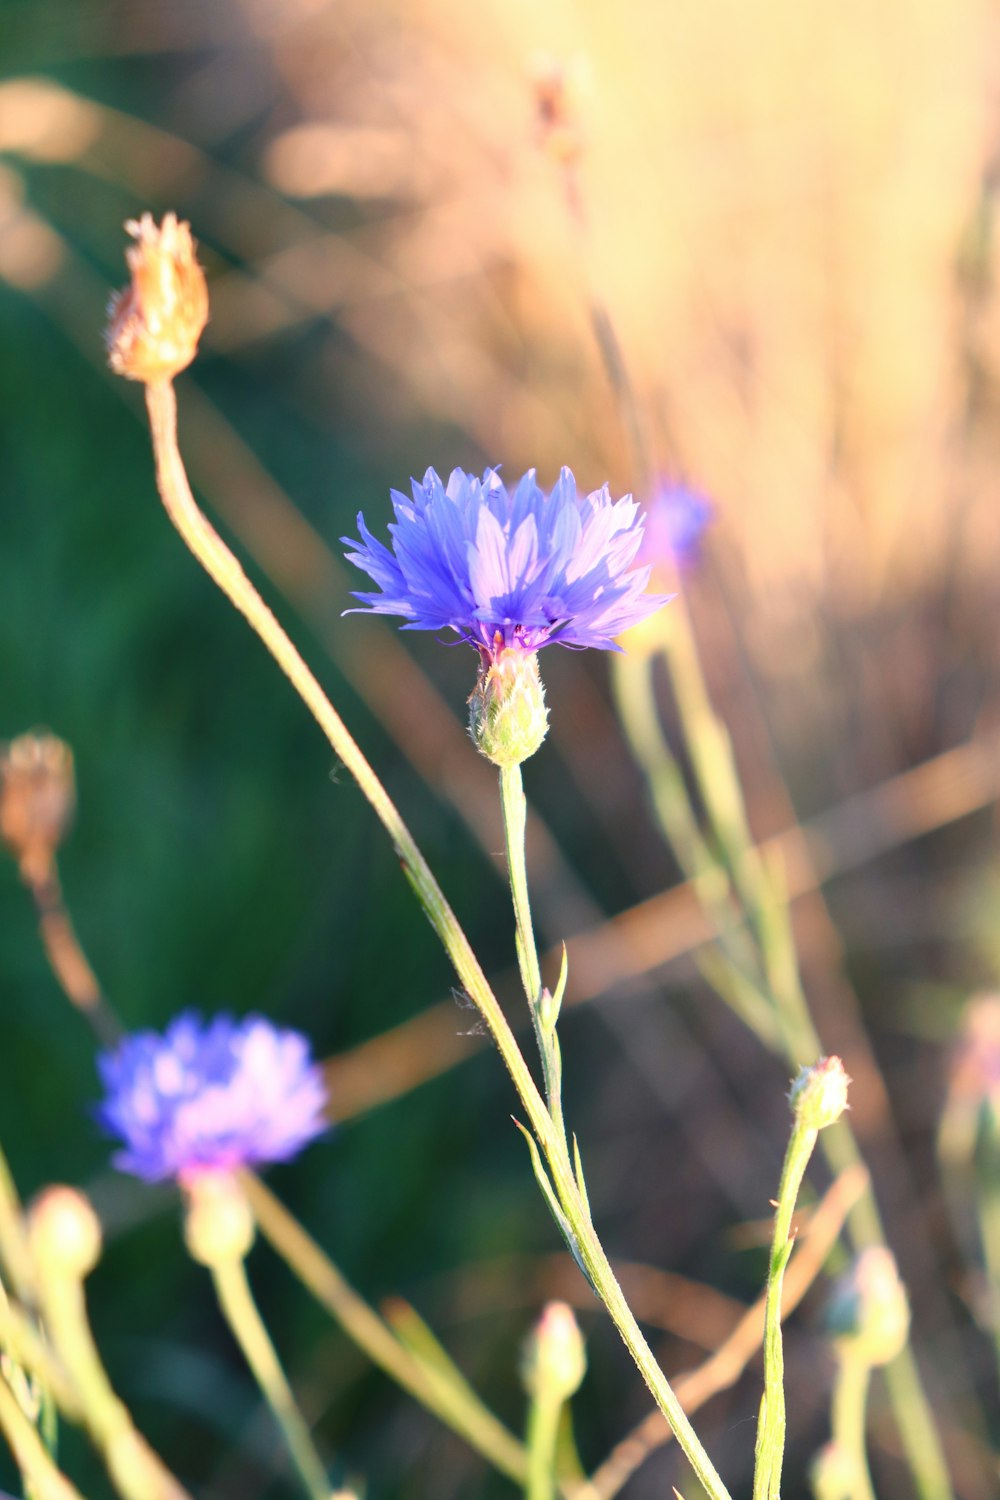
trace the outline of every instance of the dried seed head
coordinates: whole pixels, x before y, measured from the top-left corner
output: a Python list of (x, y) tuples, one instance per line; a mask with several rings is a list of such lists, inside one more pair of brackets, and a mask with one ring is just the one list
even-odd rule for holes
[(111, 298), (106, 338), (111, 368), (125, 377), (147, 383), (169, 380), (191, 363), (197, 351), (198, 341), (208, 317), (208, 293), (204, 274), (197, 260), (189, 225), (168, 212), (159, 227), (148, 212), (139, 220), (128, 221), (125, 227), (137, 242), (125, 252), (132, 279), (129, 286)]
[(580, 105), (583, 88), (583, 69), (578, 59), (567, 64), (548, 56), (537, 56), (530, 67), (530, 80), (534, 97), (537, 138), (542, 147), (558, 162), (573, 164), (581, 157), (584, 146)]
[(0, 746), (0, 838), (18, 862), (24, 879), (31, 885), (43, 880), (50, 874), (54, 855), (71, 823), (75, 808), (75, 784), (72, 753), (69, 746), (55, 736), (41, 732), (32, 732)]

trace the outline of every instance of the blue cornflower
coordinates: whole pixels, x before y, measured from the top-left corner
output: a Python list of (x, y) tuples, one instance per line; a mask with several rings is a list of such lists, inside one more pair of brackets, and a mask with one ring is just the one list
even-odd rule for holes
[(206, 1170), (231, 1170), (247, 1164), (287, 1160), (328, 1127), (323, 1114), (328, 1098), (321, 1069), (311, 1059), (308, 1040), (296, 1031), (278, 1028), (258, 1015), (239, 1020), (225, 1014), (208, 1021), (188, 1011), (174, 1020), (162, 1035), (147, 1029), (125, 1038), (114, 1051), (100, 1055), (98, 1065), (106, 1094), (97, 1112), (100, 1123), (125, 1146), (113, 1159), (117, 1167), (151, 1181), (171, 1177), (187, 1180)]
[(681, 567), (696, 560), (702, 535), (714, 516), (714, 506), (704, 496), (680, 483), (669, 482), (662, 485), (646, 508), (644, 533), (639, 555), (641, 561), (650, 564), (655, 572), (658, 565), (670, 561)]
[(355, 595), (374, 612), (402, 616), (405, 629), (449, 630), (480, 648), (485, 664), (495, 663), (503, 651), (518, 648), (531, 654), (547, 644), (616, 649), (615, 637), (659, 608), (666, 599), (646, 594), (650, 566), (634, 566), (642, 539), (643, 511), (629, 496), (613, 502), (606, 486), (581, 498), (572, 472), (564, 467), (550, 494), (540, 489), (532, 469), (509, 491), (495, 469), (487, 469), (481, 479), (456, 468), (446, 484), (429, 468), (422, 482), (412, 481), (412, 498), (392, 491), (395, 524), (390, 525), (391, 551), (370, 533), (361, 514), (357, 517), (361, 544), (345, 537), (349, 559), (371, 576), (380, 591)]

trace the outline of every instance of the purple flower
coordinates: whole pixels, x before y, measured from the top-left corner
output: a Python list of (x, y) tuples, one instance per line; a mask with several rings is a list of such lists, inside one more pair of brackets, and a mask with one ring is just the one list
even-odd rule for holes
[(702, 535), (714, 515), (714, 506), (703, 496), (681, 483), (664, 483), (646, 509), (643, 541), (639, 555), (641, 560), (655, 568), (657, 564), (671, 561), (680, 566), (696, 560)]
[(278, 1028), (257, 1015), (239, 1021), (226, 1014), (207, 1021), (192, 1011), (177, 1017), (162, 1034), (144, 1030), (125, 1038), (115, 1051), (100, 1055), (98, 1065), (106, 1093), (97, 1113), (101, 1124), (125, 1146), (114, 1157), (115, 1166), (145, 1179), (184, 1178), (210, 1168), (230, 1170), (246, 1164), (287, 1160), (328, 1127), (323, 1115), (328, 1097), (321, 1069), (312, 1061), (307, 1039), (295, 1031)]
[(349, 559), (371, 576), (380, 591), (355, 595), (371, 611), (404, 617), (404, 629), (449, 630), (480, 648), (485, 661), (494, 661), (503, 648), (517, 647), (532, 653), (549, 643), (616, 650), (615, 637), (662, 606), (667, 598), (645, 594), (650, 566), (634, 566), (642, 539), (642, 509), (629, 497), (612, 502), (607, 486), (586, 496), (578, 497), (574, 475), (565, 467), (550, 494), (540, 489), (532, 469), (509, 491), (496, 471), (488, 468), (481, 479), (456, 468), (445, 486), (432, 468), (421, 483), (412, 480), (412, 498), (392, 491), (395, 524), (390, 524), (391, 550), (373, 536), (359, 513), (360, 544), (346, 538)]

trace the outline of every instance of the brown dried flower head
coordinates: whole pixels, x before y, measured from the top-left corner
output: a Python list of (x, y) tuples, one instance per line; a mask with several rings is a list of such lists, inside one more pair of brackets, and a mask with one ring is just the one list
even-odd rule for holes
[(204, 274), (196, 256), (189, 225), (170, 212), (158, 227), (149, 212), (124, 226), (137, 242), (125, 252), (132, 279), (129, 286), (111, 298), (106, 338), (111, 369), (128, 378), (148, 383), (170, 380), (193, 361), (208, 314), (208, 292)]
[(580, 96), (582, 89), (581, 69), (578, 63), (567, 65), (547, 56), (540, 56), (533, 60), (530, 71), (535, 107), (536, 129), (539, 142), (554, 159), (565, 164), (575, 163), (582, 154), (584, 143), (581, 121)]
[(75, 809), (75, 782), (72, 751), (66, 743), (51, 734), (37, 732), (24, 735), (0, 747), (0, 838), (18, 861), (23, 876), (30, 884), (47, 878), (55, 852), (70, 826)]

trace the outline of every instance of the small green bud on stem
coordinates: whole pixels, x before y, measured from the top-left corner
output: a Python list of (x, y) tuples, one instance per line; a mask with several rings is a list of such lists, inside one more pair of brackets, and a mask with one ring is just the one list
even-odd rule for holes
[(191, 1174), (184, 1183), (187, 1203), (184, 1227), (185, 1243), (193, 1259), (209, 1268), (241, 1260), (247, 1255), (254, 1241), (255, 1225), (253, 1214), (241, 1185), (233, 1173), (207, 1170)]
[(821, 1059), (812, 1066), (804, 1066), (792, 1084), (789, 1095), (790, 1106), (797, 1120), (807, 1129), (818, 1131), (836, 1123), (847, 1108), (847, 1092), (850, 1081), (839, 1057), (834, 1056)]
[(873, 1246), (861, 1252), (846, 1275), (835, 1286), (826, 1314), (826, 1326), (838, 1345), (860, 1358), (870, 1367), (879, 1367), (889, 1363), (899, 1354), (907, 1342), (910, 1319), (909, 1302), (892, 1253), (883, 1246)]
[(526, 1342), (521, 1365), (522, 1380), (528, 1393), (537, 1400), (552, 1400), (561, 1404), (577, 1392), (586, 1372), (586, 1358), (583, 1338), (572, 1310), (566, 1303), (555, 1301), (547, 1304), (539, 1320)]
[(56, 1278), (82, 1281), (99, 1261), (102, 1245), (101, 1225), (87, 1198), (73, 1187), (58, 1185), (44, 1189), (29, 1207), (27, 1223), (30, 1249), (42, 1279)]

